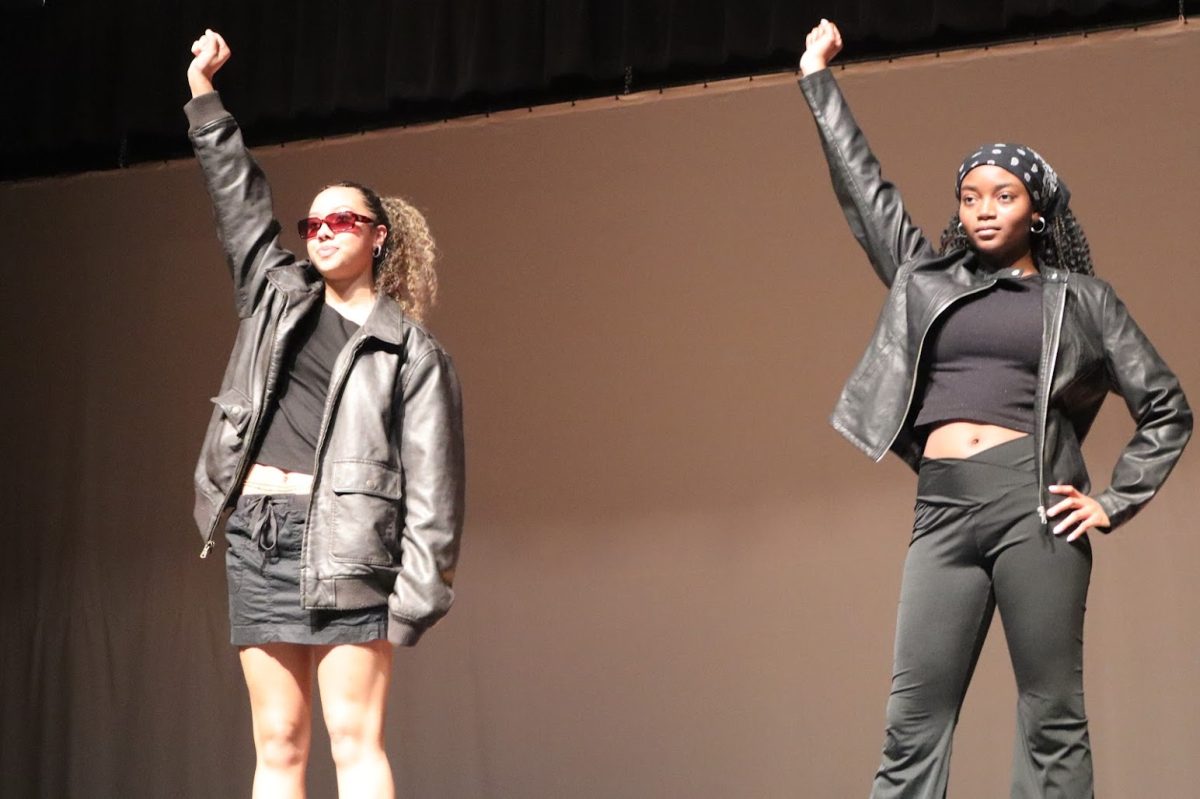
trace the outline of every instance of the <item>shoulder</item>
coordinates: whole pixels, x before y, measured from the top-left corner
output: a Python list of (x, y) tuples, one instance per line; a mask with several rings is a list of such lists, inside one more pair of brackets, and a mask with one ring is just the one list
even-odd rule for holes
[(1065, 282), (1069, 292), (1081, 306), (1098, 314), (1103, 312), (1104, 308), (1115, 299), (1116, 295), (1112, 285), (1104, 279), (1091, 275), (1070, 272), (1065, 274)]
[(1102, 295), (1113, 291), (1112, 285), (1100, 277), (1073, 272), (1065, 272), (1068, 287), (1078, 292), (1091, 294)]
[(411, 371), (427, 368), (452, 369), (452, 363), (449, 355), (444, 347), (427, 327), (403, 311), (399, 303), (389, 298), (388, 303), (390, 307), (387, 317), (395, 329), (395, 333), (404, 350), (404, 359)]
[(439, 357), (448, 359), (449, 356), (445, 349), (429, 329), (407, 315), (403, 316), (403, 337), (406, 349), (412, 358), (420, 358), (433, 355)]

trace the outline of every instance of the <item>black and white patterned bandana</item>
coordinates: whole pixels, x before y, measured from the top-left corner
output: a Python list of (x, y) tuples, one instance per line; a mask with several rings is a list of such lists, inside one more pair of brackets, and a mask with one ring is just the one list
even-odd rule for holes
[(1070, 197), (1070, 192), (1054, 170), (1035, 150), (1023, 145), (995, 143), (982, 146), (964, 159), (958, 171), (955, 189), (956, 197), (960, 195), (962, 183), (967, 173), (976, 167), (984, 165), (998, 166), (1020, 179), (1032, 198), (1035, 208), (1044, 215), (1050, 216), (1066, 208)]

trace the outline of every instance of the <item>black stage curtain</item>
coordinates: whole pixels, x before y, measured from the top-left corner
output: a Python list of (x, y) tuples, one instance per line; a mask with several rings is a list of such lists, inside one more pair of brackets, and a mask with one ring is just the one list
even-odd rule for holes
[(86, 0), (9, 1), (0, 40), (5, 116), (0, 122), (0, 179), (119, 166), (185, 153), (180, 106), (187, 97), (184, 76), (190, 40), (206, 26), (223, 31), (236, 55), (218, 83), (254, 143), (303, 138), (784, 68), (795, 65), (807, 31), (822, 15), (840, 22), (852, 58), (866, 58), (1175, 16), (1184, 8), (1180, 0), (826, 0), (457, 0), (386, 2), (379, 0), (212, 0), (178, 5), (147, 0), (97, 3)]

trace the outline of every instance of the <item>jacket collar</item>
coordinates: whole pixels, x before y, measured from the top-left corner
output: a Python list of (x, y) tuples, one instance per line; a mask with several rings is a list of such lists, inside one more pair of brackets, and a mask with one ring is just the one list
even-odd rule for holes
[[(396, 345), (403, 344), (404, 326), (408, 320), (398, 302), (383, 292), (377, 292), (372, 309), (360, 330), (360, 334)], [(268, 268), (265, 272), (266, 278), (293, 301), (304, 299), (322, 292), (324, 284), (315, 268), (307, 260)]]
[(373, 307), (369, 315), (360, 329), (360, 335), (369, 336), (398, 346), (403, 344), (405, 324), (409, 323), (399, 303), (389, 295), (383, 292), (377, 292)]
[[(1009, 277), (1009, 270), (987, 271), (980, 260), (973, 252), (968, 250), (962, 256), (958, 263), (971, 273), (974, 279), (988, 279)], [(1053, 267), (1039, 267), (1038, 269), (1044, 282), (1051, 285), (1067, 285), (1069, 271)]]
[(315, 268), (307, 261), (303, 261), (270, 267), (265, 270), (265, 277), (280, 291), (292, 299), (299, 299), (305, 296), (319, 292), (324, 286)]

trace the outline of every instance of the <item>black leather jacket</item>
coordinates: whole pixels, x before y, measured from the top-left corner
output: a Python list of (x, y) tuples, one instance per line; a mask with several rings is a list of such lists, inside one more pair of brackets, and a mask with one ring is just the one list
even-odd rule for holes
[[(463, 518), (465, 473), (459, 384), (449, 357), (430, 334), (405, 316), (397, 302), (380, 292), (366, 321), (348, 342), (335, 363), (318, 443), (301, 563), (301, 595), (306, 608), (389, 607), (389, 641), (409, 646), (447, 611), (453, 599), (452, 582)], [(213, 202), (220, 237), (233, 278), (239, 328), (195, 473), (196, 496), (195, 517), (208, 552), (224, 511), (236, 498), (263, 428), (264, 411), (273, 403), (284, 355), (302, 317), (321, 298), (324, 285), (315, 269), (282, 247), (265, 176), (245, 148), (238, 126), (214, 92), (188, 102), (189, 133)]]
[[(918, 227), (912, 223), (894, 186), (881, 176), (881, 170), (829, 69), (801, 78), (800, 86), (814, 116), (836, 193), (851, 228), (889, 292), (870, 345), (845, 386), (830, 421), (839, 432), (878, 462), (891, 449), (915, 469), (922, 456), (910, 422), (922, 346), (934, 320), (956, 300), (991, 287), (997, 280), (970, 250), (938, 255)], [(1192, 414), (1177, 380), (1107, 283), (1094, 277), (1053, 269), (1043, 269), (1044, 299), (1043, 344), (1035, 402), (1035, 447), (1040, 454), (1037, 467), (1042, 503), (1038, 510), (1044, 523), (1049, 484), (1069, 484), (1086, 493), (1092, 489), (1080, 448), (1108, 391), (1122, 395), (1136, 423), (1136, 432), (1117, 461), (1109, 486), (1096, 496), (1114, 528), (1130, 519), (1153, 497), (1175, 464), (1191, 434)]]

